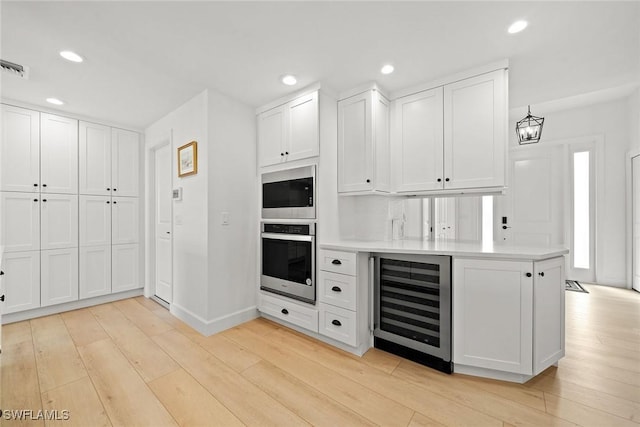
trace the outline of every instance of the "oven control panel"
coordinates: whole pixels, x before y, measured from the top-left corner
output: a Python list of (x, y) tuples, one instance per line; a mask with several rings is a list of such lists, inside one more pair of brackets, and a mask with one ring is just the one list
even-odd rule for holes
[(286, 224), (264, 223), (263, 226), (263, 232), (268, 233), (288, 234), (293, 235), (315, 235), (312, 224)]

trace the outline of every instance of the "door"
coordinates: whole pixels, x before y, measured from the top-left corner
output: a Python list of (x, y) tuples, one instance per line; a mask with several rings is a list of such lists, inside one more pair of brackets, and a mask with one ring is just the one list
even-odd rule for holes
[(392, 148), (396, 166), (396, 191), (403, 192), (437, 190), (443, 188), (443, 89), (441, 87), (398, 99), (395, 105), (396, 113), (396, 142)]
[(79, 243), (81, 247), (92, 246), (105, 246), (111, 244), (112, 211), (111, 206), (111, 198), (107, 196), (83, 196), (79, 198), (80, 225), (79, 223)]
[(171, 145), (167, 144), (155, 151), (155, 275), (156, 279), (155, 288), (155, 295), (165, 301), (171, 304), (172, 298), (172, 204), (171, 179)]
[(0, 246), (4, 246), (4, 252), (14, 252), (40, 249), (40, 194), (4, 192), (0, 196), (2, 213), (0, 216)]
[(40, 112), (6, 105), (2, 105), (2, 137), (0, 141), (0, 189), (4, 191), (39, 192), (40, 176)]
[(258, 115), (258, 140), (259, 162), (260, 166), (266, 166), (276, 164), (284, 161), (285, 115), (284, 105), (270, 110)]
[(135, 289), (142, 287), (140, 283), (139, 270), (139, 246), (136, 244), (127, 244), (123, 245), (112, 245), (112, 292), (115, 293)]
[(141, 169), (140, 160), (140, 147), (139, 134), (135, 132), (114, 128), (112, 131), (112, 148), (111, 165), (112, 169), (111, 174), (112, 185), (111, 189), (113, 196), (126, 196), (135, 197), (139, 196), (139, 174)]
[(535, 284), (533, 290), (534, 330), (533, 353), (533, 375), (536, 375), (564, 356), (565, 346), (564, 326), (565, 318), (565, 288), (564, 257), (559, 257), (534, 263), (534, 280)]
[(497, 198), (497, 207), (496, 212), (497, 218), (506, 217), (507, 224), (499, 223), (498, 235), (504, 240), (516, 245), (524, 245), (543, 246), (564, 243), (564, 165), (566, 161), (562, 146), (540, 146), (533, 148), (521, 148), (510, 151), (509, 166), (509, 188), (505, 197)]
[(48, 249), (69, 248), (78, 246), (78, 195), (50, 194), (42, 194), (41, 205), (41, 249)]
[(78, 190), (78, 121), (64, 117), (41, 113), (41, 156), (40, 161), (41, 177), (41, 191), (47, 193), (77, 194)]
[(632, 159), (632, 224), (633, 232), (632, 255), (633, 259), (632, 264), (633, 273), (632, 283), (633, 289), (640, 292), (640, 156), (637, 156)]
[(25, 252), (18, 252), (4, 253), (2, 260), (3, 279), (5, 294), (5, 299), (3, 311), (4, 314), (27, 310), (40, 307), (40, 251), (29, 251)]
[(286, 161), (290, 161), (318, 156), (319, 152), (319, 123), (318, 100), (318, 91), (305, 95), (287, 104), (288, 112), (288, 128), (287, 139), (288, 143), (285, 150)]
[(111, 142), (111, 127), (85, 122), (79, 122), (79, 193), (87, 195), (111, 195), (111, 157), (112, 153)]
[(372, 181), (374, 155), (372, 143), (372, 105), (371, 92), (369, 91), (338, 102), (338, 192), (364, 191), (372, 189), (374, 185)]
[(121, 244), (138, 243), (139, 235), (139, 227), (138, 206), (139, 202), (137, 198), (121, 197), (112, 197), (112, 244)]
[(111, 293), (111, 280), (112, 270), (111, 259), (112, 253), (110, 244), (106, 246), (92, 246), (79, 248), (79, 295), (80, 299), (90, 298)]
[(78, 300), (78, 248), (65, 248), (67, 249), (41, 250), (41, 303), (42, 307)]
[(504, 186), (505, 177), (506, 134), (507, 104), (505, 88), (505, 70), (499, 70), (444, 86), (444, 189), (451, 189)]

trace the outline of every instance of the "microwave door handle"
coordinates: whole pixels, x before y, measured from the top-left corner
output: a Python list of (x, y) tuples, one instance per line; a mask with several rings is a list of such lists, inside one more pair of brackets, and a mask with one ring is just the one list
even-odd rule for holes
[(279, 240), (296, 241), (313, 242), (315, 236), (305, 235), (293, 235), (273, 233), (262, 233), (260, 237), (265, 238)]

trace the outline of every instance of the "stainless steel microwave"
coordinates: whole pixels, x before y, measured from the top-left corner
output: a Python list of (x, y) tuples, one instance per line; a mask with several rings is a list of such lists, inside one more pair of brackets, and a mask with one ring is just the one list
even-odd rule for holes
[(316, 166), (307, 166), (262, 174), (262, 219), (316, 219)]

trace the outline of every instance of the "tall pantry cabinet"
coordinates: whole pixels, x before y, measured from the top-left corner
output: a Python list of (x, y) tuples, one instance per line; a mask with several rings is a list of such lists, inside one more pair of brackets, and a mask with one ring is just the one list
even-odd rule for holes
[[(96, 155), (93, 163), (87, 164), (86, 148), (93, 154), (99, 149), (100, 143), (87, 145), (82, 133), (85, 124), (74, 119), (2, 104), (2, 133), (0, 143), (0, 243), (4, 250), (3, 265), (6, 295), (3, 313), (11, 313), (73, 301), (97, 295), (82, 291), (85, 287), (96, 287), (99, 282), (111, 293), (111, 271), (102, 270), (104, 277), (98, 277), (99, 266), (94, 257), (89, 260), (85, 243), (87, 220), (84, 201), (87, 185), (97, 186), (95, 175), (105, 172), (100, 162), (108, 164), (110, 179), (112, 166), (111, 156), (104, 156), (104, 151)], [(117, 151), (133, 157), (122, 163), (129, 167), (117, 167), (121, 176), (115, 181), (123, 190), (127, 216), (134, 223), (123, 226), (128, 230), (135, 230), (136, 236), (126, 241), (130, 244), (138, 244), (138, 164), (131, 166), (132, 162), (139, 162), (139, 142), (137, 133), (108, 128), (125, 147), (117, 147)], [(111, 241), (102, 240), (108, 245), (108, 256), (100, 260), (111, 265)], [(129, 286), (139, 287), (138, 274), (135, 270), (135, 280), (128, 280)], [(132, 256), (134, 266), (128, 269), (138, 269), (138, 251)], [(101, 233), (92, 223), (89, 227), (93, 235)], [(92, 278), (83, 277), (81, 273), (91, 269)], [(136, 213), (131, 213), (131, 205), (135, 207)]]

